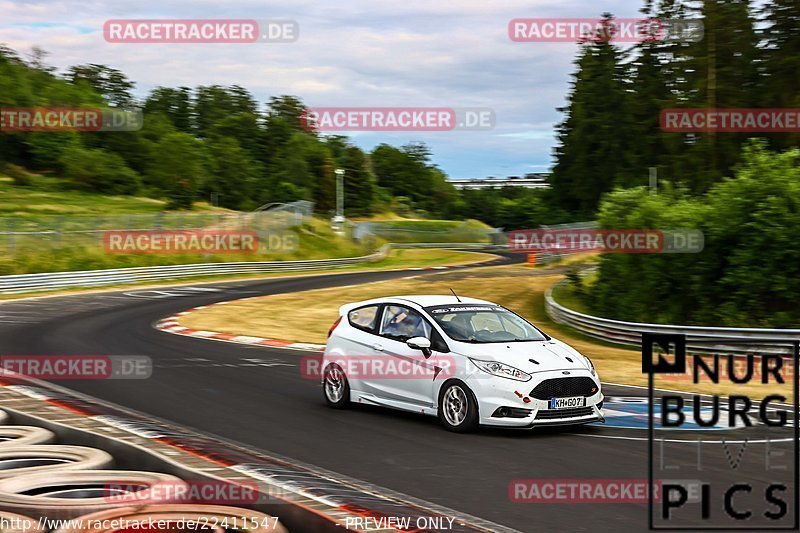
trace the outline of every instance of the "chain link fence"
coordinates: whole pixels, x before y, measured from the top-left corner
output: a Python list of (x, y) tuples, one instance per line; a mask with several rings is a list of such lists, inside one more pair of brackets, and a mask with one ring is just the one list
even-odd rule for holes
[(156, 212), (149, 214), (125, 214), (101, 216), (46, 216), (26, 218), (18, 217), (0, 217), (0, 252), (11, 259), (16, 255), (28, 252), (46, 253), (47, 251), (58, 252), (66, 248), (73, 249), (102, 250), (104, 235), (110, 231), (196, 230), (254, 231), (262, 238), (301, 225), (310, 218), (313, 212), (312, 202), (301, 201), (288, 204), (275, 204), (250, 213), (217, 211), (199, 212)]
[(404, 222), (369, 222), (360, 224), (353, 229), (353, 239), (362, 240), (374, 236), (393, 243), (494, 243), (500, 231), (472, 221), (467, 221), (448, 223), (448, 221), (416, 221)]

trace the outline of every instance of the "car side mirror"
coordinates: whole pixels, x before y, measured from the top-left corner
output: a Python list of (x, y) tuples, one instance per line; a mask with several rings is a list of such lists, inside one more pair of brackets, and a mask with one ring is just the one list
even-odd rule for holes
[(431, 347), (431, 341), (424, 337), (414, 337), (407, 340), (406, 343), (408, 347), (412, 349), (421, 350), (426, 357), (428, 357), (432, 354)]

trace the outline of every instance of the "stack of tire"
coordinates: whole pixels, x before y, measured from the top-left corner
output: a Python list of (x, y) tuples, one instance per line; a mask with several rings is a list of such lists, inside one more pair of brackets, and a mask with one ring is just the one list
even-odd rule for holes
[[(47, 533), (59, 521), (78, 519), (57, 529), (55, 533), (100, 533), (126, 530), (120, 524), (139, 524), (160, 523), (169, 531), (199, 531), (221, 533), (227, 530), (268, 531), (286, 532), (285, 528), (273, 517), (248, 509), (224, 506), (171, 503), (152, 505), (130, 505), (139, 491), (146, 491), (157, 484), (166, 483), (176, 486), (187, 484), (179, 478), (168, 474), (143, 471), (113, 470), (114, 458), (105, 451), (87, 447), (54, 444), (56, 437), (51, 431), (40, 427), (5, 425), (10, 420), (8, 414), (0, 409), (0, 533)], [(111, 494), (113, 490), (126, 492)]]

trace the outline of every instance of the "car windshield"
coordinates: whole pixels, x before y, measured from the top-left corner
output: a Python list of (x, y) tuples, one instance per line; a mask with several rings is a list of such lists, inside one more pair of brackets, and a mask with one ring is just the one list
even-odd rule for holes
[(547, 336), (522, 318), (502, 307), (489, 305), (446, 305), (429, 307), (425, 309), (441, 327), (450, 338), (457, 341), (475, 343), (522, 342), (549, 340)]

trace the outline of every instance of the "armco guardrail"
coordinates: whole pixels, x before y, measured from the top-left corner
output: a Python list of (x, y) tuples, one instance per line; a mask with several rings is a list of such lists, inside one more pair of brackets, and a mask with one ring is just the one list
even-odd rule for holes
[[(384, 245), (377, 253), (360, 257), (318, 260), (288, 261), (207, 263), (180, 265), (126, 268), (89, 271), (46, 273), (0, 276), (0, 294), (9, 294), (59, 289), (93, 287), (199, 276), (285, 272), (336, 268), (375, 261), (384, 257), (392, 245)], [(472, 243), (425, 243), (420, 245), (408, 244), (397, 245), (397, 247), (482, 248), (487, 248), (487, 245)]]
[(564, 307), (554, 300), (551, 287), (545, 295), (546, 312), (556, 322), (570, 326), (587, 335), (604, 341), (627, 345), (640, 345), (642, 332), (681, 334), (687, 335), (687, 348), (695, 351), (729, 353), (743, 355), (750, 353), (777, 353), (791, 355), (792, 344), (800, 339), (800, 329), (773, 329), (670, 325), (631, 322), (621, 321), (587, 315)]

